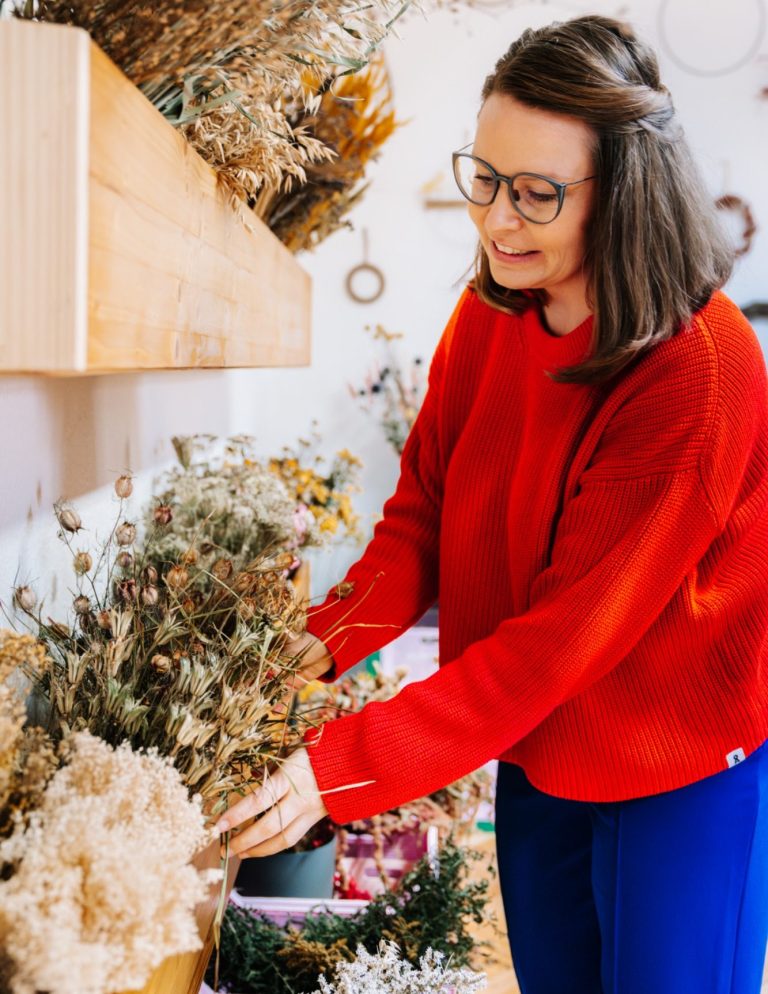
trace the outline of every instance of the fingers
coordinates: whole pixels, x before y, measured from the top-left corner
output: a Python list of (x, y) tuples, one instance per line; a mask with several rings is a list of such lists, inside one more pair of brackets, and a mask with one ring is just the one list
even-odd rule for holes
[(279, 769), (275, 774), (268, 777), (264, 784), (245, 796), (228, 809), (215, 825), (215, 830), (220, 834), (237, 827), (244, 822), (261, 814), (279, 802), (292, 789), (288, 777)]
[(256, 822), (232, 838), (230, 844), (230, 852), (236, 855), (267, 855), (281, 850), (295, 844), (321, 815), (310, 809), (302, 798), (292, 795), (285, 799)]
[(275, 854), (296, 844), (321, 817), (317, 815), (305, 814), (295, 819), (279, 833), (259, 844), (239, 853), (241, 858), (261, 857)]

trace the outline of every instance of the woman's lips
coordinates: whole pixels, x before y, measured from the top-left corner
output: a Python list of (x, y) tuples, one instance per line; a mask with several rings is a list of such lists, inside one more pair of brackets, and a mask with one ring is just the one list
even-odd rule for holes
[(527, 251), (523, 254), (502, 252), (497, 246), (495, 242), (491, 240), (492, 255), (494, 259), (506, 265), (519, 265), (531, 260), (539, 254), (538, 250), (531, 251)]

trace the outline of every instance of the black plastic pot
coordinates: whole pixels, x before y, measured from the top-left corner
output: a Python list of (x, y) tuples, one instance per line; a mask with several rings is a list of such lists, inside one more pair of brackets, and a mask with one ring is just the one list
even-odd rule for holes
[(238, 872), (235, 884), (236, 889), (245, 896), (332, 898), (336, 856), (336, 835), (330, 841), (306, 852), (281, 852), (271, 856), (250, 858), (243, 861)]

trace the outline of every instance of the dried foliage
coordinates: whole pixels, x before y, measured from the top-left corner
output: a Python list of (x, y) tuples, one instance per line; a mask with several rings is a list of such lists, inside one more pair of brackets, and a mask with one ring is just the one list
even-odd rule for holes
[(159, 480), (157, 500), (145, 515), (145, 530), (155, 536), (146, 552), (154, 564), (183, 559), (192, 548), (199, 553), (197, 582), (206, 590), (224, 573), (236, 571), (255, 558), (270, 553), (290, 553), (290, 565), (298, 565), (297, 555), (306, 547), (322, 545), (328, 537), (295, 491), (270, 465), (264, 466), (255, 455), (253, 438), (246, 436), (234, 436), (223, 441), (223, 449), (218, 448), (216, 436), (196, 435), (172, 438), (179, 464)]
[(186, 788), (169, 761), (132, 751), (127, 743), (115, 750), (86, 732), (73, 737), (65, 750), (64, 765), (53, 775), (38, 805), (0, 845), (0, 972), (0, 986), (13, 994), (100, 994), (143, 986), (153, 967), (168, 955), (201, 948), (193, 907), (207, 896), (208, 885), (220, 877), (220, 871), (199, 872), (189, 863), (193, 855), (208, 842), (199, 798), (189, 801)]
[[(283, 657), (285, 640), (303, 631), (306, 614), (297, 606), (284, 574), (293, 557), (291, 552), (266, 551), (243, 564), (220, 558), (212, 563), (199, 552), (210, 540), (205, 528), (212, 520), (204, 515), (196, 532), (196, 539), (177, 560), (156, 556), (154, 546), (171, 522), (159, 514), (143, 539), (126, 515), (125, 498), (120, 497), (117, 516), (108, 539), (92, 550), (76, 549), (72, 543), (83, 527), (75, 508), (58, 504), (59, 537), (70, 549), (76, 582), (71, 615), (65, 623), (46, 617), (29, 588), (16, 589), (16, 604), (47, 650), (46, 666), (33, 676), (48, 706), (48, 730), (56, 741), (86, 729), (114, 746), (126, 740), (135, 748), (152, 747), (172, 758), (187, 787), (223, 807), (226, 795), (280, 756), (285, 743), (286, 725), (273, 708), (286, 697), (288, 683), (300, 660)], [(118, 496), (125, 485), (118, 480), (115, 489)]]
[(318, 111), (310, 116), (303, 113), (290, 122), (294, 128), (301, 128), (337, 154), (330, 159), (316, 162), (306, 168), (306, 182), (289, 189), (264, 188), (256, 204), (257, 212), (291, 251), (311, 250), (331, 233), (341, 227), (352, 227), (345, 219), (367, 188), (364, 179), (367, 166), (397, 126), (388, 75), (383, 59), (378, 58), (367, 70), (341, 79), (323, 94)]
[[(158, 5), (137, 4), (131, 0), (40, 0), (23, 4), (16, 15), (81, 26), (166, 117), (182, 131), (189, 142), (216, 170), (235, 203), (250, 202), (262, 217), (261, 201), (269, 205), (275, 195), (307, 182), (307, 167), (336, 159), (340, 136), (333, 128), (348, 123), (353, 110), (341, 115), (332, 94), (348, 86), (339, 79), (364, 69), (396, 21), (409, 6), (408, 0), (373, 0), (363, 4), (350, 0), (246, 0), (237, 4), (229, 0), (176, 0)], [(367, 149), (386, 137), (385, 115), (366, 104), (360, 109), (355, 152), (357, 164), (350, 172), (342, 163), (337, 178), (356, 185)], [(316, 241), (331, 229), (327, 221), (302, 230)], [(334, 124), (318, 126), (318, 116), (331, 113)], [(279, 227), (284, 238), (292, 233), (284, 220)]]
[(359, 387), (349, 387), (351, 396), (358, 400), (363, 410), (375, 416), (381, 425), (387, 440), (398, 455), (402, 454), (405, 443), (423, 401), (426, 386), (422, 359), (417, 356), (412, 358), (408, 368), (404, 367), (393, 342), (404, 337), (402, 333), (388, 332), (382, 325), (366, 326), (365, 330), (371, 333), (374, 341), (380, 345), (380, 354), (373, 368), (367, 375), (363, 385)]
[[(318, 912), (309, 915), (301, 930), (276, 925), (267, 918), (232, 904), (228, 906), (221, 933), (221, 983), (226, 989), (243, 994), (299, 994), (316, 990), (320, 975), (337, 961), (352, 961), (359, 945), (374, 954), (382, 939), (396, 943), (405, 959), (416, 967), (430, 948), (444, 954), (455, 967), (470, 966), (478, 947), (472, 937), (471, 926), (487, 920), (488, 879), (468, 880), (472, 863), (484, 859), (480, 854), (448, 842), (440, 852), (436, 868), (426, 857), (399, 881), (394, 891), (375, 897), (365, 909), (350, 917)], [(487, 876), (494, 870), (488, 865)]]

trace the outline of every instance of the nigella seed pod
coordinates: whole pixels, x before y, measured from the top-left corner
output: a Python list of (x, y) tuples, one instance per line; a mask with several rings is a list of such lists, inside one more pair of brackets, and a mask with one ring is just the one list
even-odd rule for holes
[(163, 654), (157, 653), (151, 657), (150, 664), (155, 671), (161, 674), (168, 673), (171, 669), (173, 664), (171, 659)]
[(187, 570), (183, 566), (175, 565), (170, 567), (164, 578), (167, 586), (172, 590), (181, 590), (189, 583), (189, 575)]
[(90, 602), (87, 596), (83, 595), (78, 595), (73, 602), (74, 611), (79, 615), (84, 615), (90, 612)]
[(61, 527), (67, 532), (75, 533), (82, 528), (82, 524), (81, 519), (77, 512), (72, 508), (60, 506), (56, 506), (56, 517)]
[(136, 535), (136, 529), (135, 525), (129, 522), (123, 522), (117, 527), (115, 534), (115, 539), (118, 545), (123, 546), (131, 545), (135, 541)]
[(156, 507), (154, 511), (154, 520), (157, 525), (166, 525), (170, 523), (173, 517), (173, 513), (170, 506), (161, 504)]
[(244, 571), (236, 574), (232, 583), (232, 589), (238, 593), (243, 593), (251, 589), (255, 586), (255, 579), (252, 574)]
[(73, 567), (76, 574), (83, 575), (91, 569), (93, 564), (91, 555), (88, 552), (80, 551), (76, 555), (73, 561)]
[(181, 558), (183, 565), (195, 565), (199, 559), (199, 552), (193, 547), (189, 547), (183, 554)]
[(182, 608), (183, 612), (187, 615), (193, 615), (197, 607), (195, 599), (191, 597), (186, 597), (182, 603)]
[(116, 558), (117, 565), (124, 570), (129, 570), (133, 567), (134, 561), (133, 555), (127, 551), (121, 551)]
[(131, 476), (127, 474), (123, 474), (115, 481), (114, 488), (117, 496), (122, 499), (130, 497), (133, 491), (133, 485)]
[(147, 585), (153, 585), (157, 583), (158, 579), (158, 571), (154, 566), (148, 565), (141, 571), (141, 580)]
[(119, 599), (127, 603), (132, 603), (136, 598), (137, 590), (136, 581), (133, 579), (127, 579), (116, 584), (116, 592)]
[(157, 605), (159, 598), (159, 591), (157, 587), (149, 585), (141, 588), (141, 601), (144, 606), (149, 607)]
[(26, 586), (19, 586), (14, 591), (14, 601), (17, 607), (23, 611), (30, 612), (34, 609), (37, 603), (36, 595), (30, 587)]
[(99, 628), (105, 631), (110, 631), (112, 626), (112, 621), (110, 613), (108, 610), (102, 610), (97, 613), (96, 617), (96, 621)]
[(232, 575), (233, 569), (233, 564), (230, 559), (222, 558), (215, 561), (211, 567), (211, 573), (219, 581), (226, 581)]
[(238, 602), (237, 609), (238, 616), (244, 621), (248, 621), (252, 620), (256, 613), (258, 606), (256, 599), (248, 596), (243, 598)]

